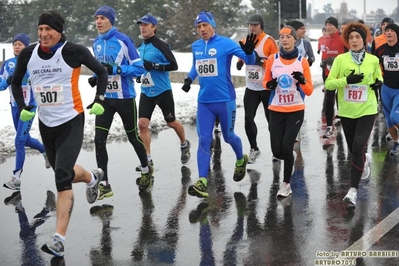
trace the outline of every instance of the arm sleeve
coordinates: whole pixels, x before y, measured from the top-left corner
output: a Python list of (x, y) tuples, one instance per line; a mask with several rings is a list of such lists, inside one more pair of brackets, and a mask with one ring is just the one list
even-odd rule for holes
[(300, 86), (305, 95), (309, 96), (310, 95), (313, 93), (313, 85), (311, 73), (309, 65), (306, 58), (303, 58), (301, 62), (302, 62), (303, 74), (305, 78), (306, 82), (306, 84), (300, 84)]
[(30, 58), (35, 45), (32, 45), (27, 48), (23, 49), (20, 53), (18, 57), (16, 67), (14, 72), (12, 81), (11, 85), (12, 91), (13, 96), (19, 108), (20, 109), (25, 106), (26, 106), (24, 100), (22, 86), (22, 82), (26, 72), (27, 72), (27, 65)]
[(174, 55), (173, 54), (170, 48), (167, 44), (160, 40), (158, 41), (154, 41), (153, 44), (165, 57), (169, 64), (164, 65), (164, 71), (173, 71), (178, 70), (178, 65)]
[(274, 54), (272, 55), (270, 55), (267, 61), (265, 71), (264, 77), (262, 83), (263, 87), (267, 90), (269, 89), (266, 86), (267, 82), (273, 79), (272, 75), (271, 68), (274, 62)]
[(108, 82), (108, 75), (107, 71), (103, 66), (91, 53), (88, 48), (85, 47), (80, 45), (76, 45), (76, 53), (79, 57), (82, 64), (86, 65), (89, 69), (95, 73), (98, 78), (97, 89), (97, 94), (100, 95), (104, 95), (105, 93)]
[(339, 77), (339, 73), (341, 66), (341, 56), (337, 56), (334, 61), (330, 70), (330, 72), (325, 82), (325, 88), (328, 90), (334, 90), (338, 88), (342, 88), (347, 85), (346, 77)]
[(308, 59), (312, 59), (314, 62), (315, 58), (314, 53), (310, 42), (306, 40), (304, 43), (305, 45), (305, 50), (308, 56)]

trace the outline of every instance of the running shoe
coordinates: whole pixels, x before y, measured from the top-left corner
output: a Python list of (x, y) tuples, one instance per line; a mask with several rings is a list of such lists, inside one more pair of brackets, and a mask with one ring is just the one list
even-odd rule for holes
[(209, 196), (208, 192), (207, 191), (207, 182), (206, 178), (200, 178), (196, 183), (188, 187), (188, 194), (192, 196), (196, 196), (200, 198), (208, 198)]
[(350, 207), (354, 207), (356, 206), (357, 192), (356, 188), (351, 187), (346, 195), (343, 199), (344, 202), (348, 203)]
[(273, 162), (276, 163), (274, 162), (278, 162), (281, 160), (273, 156), (272, 159)]
[(51, 243), (45, 244), (41, 247), (41, 250), (56, 257), (63, 257), (64, 255), (64, 246), (62, 240), (56, 235)]
[(21, 180), (14, 177), (12, 177), (9, 181), (3, 184), (3, 187), (13, 190), (15, 190), (19, 191), (20, 189), (21, 184)]
[(148, 167), (149, 169), (148, 173), (145, 173), (141, 172), (141, 177), (139, 181), (139, 190), (142, 191), (149, 191), (151, 188), (153, 184), (153, 173), (154, 169), (149, 163)]
[(188, 162), (191, 156), (190, 152), (191, 144), (188, 140), (186, 140), (187, 144), (187, 146), (183, 148), (181, 148), (181, 163), (185, 164), (186, 163)]
[(252, 149), (250, 149), (249, 159), (248, 164), (253, 164), (255, 163), (257, 158), (259, 157), (261, 153), (259, 149), (258, 150)]
[(278, 191), (277, 196), (278, 197), (287, 197), (292, 194), (292, 189), (291, 191), (290, 183), (282, 182)]
[(399, 142), (394, 142), (394, 144), (392, 148), (389, 153), (391, 156), (394, 156), (398, 155), (399, 151)]
[(233, 179), (234, 181), (238, 182), (242, 180), (245, 176), (246, 172), (246, 167), (248, 163), (249, 159), (248, 155), (244, 154), (244, 161), (242, 165), (240, 166), (236, 165), (235, 168)]
[(113, 196), (113, 192), (110, 184), (107, 185), (107, 186), (101, 183), (99, 185), (100, 196), (99, 194), (98, 200), (101, 200), (105, 198), (111, 197)]
[(372, 159), (371, 154), (367, 153), (365, 155), (365, 162), (363, 172), (361, 178), (362, 180), (367, 179), (370, 177), (371, 173), (371, 161)]
[(386, 136), (385, 137), (386, 142), (392, 141), (393, 139), (390, 133), (388, 132)]
[(332, 126), (327, 126), (325, 133), (323, 136), (323, 138), (331, 138), (335, 135), (334, 134)]
[(99, 185), (103, 178), (104, 174), (103, 170), (101, 168), (97, 168), (92, 171), (92, 172), (96, 179), (95, 185), (91, 187), (87, 186), (86, 191), (86, 197), (89, 204), (93, 204), (97, 200), (100, 193), (99, 186)]
[[(142, 166), (140, 165), (136, 167), (135, 170), (137, 172), (141, 172), (142, 170)], [(153, 160), (149, 160), (148, 163), (148, 165), (151, 165), (154, 169), (154, 165)]]

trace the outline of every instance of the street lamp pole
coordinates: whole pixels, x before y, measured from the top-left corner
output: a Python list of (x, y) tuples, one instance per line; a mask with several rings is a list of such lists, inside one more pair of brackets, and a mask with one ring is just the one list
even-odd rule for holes
[(299, 0), (299, 18), (301, 21), (302, 17), (302, 6), (301, 2), (303, 1)]

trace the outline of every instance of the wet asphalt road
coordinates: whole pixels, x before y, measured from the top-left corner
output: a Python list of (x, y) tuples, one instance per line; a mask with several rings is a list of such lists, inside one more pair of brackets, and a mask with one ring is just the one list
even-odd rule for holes
[[(192, 158), (186, 166), (181, 165), (178, 139), (172, 130), (166, 130), (153, 137), (152, 150), (155, 167), (155, 182), (151, 193), (139, 193), (134, 181), (138, 176), (134, 169), (139, 164), (131, 146), (122, 140), (108, 144), (109, 160), (109, 174), (114, 196), (91, 205), (86, 202), (84, 184), (74, 184), (75, 204), (67, 234), (64, 260), (54, 259), (40, 251), (40, 246), (51, 238), (54, 232), (56, 219), (54, 211), (42, 212), (49, 190), (56, 193), (52, 171), (44, 168), (43, 158), (37, 154), (27, 156), (22, 182), (22, 206), (14, 207), (15, 199), (7, 205), (0, 204), (1, 217), (0, 222), (0, 265), (232, 265), (335, 265), (355, 265), (398, 265), (399, 235), (399, 207), (398, 157), (392, 158), (386, 153), (391, 144), (385, 141), (385, 124), (382, 117), (378, 118), (369, 143), (369, 150), (373, 158), (371, 179), (362, 181), (358, 193), (358, 204), (356, 209), (347, 209), (347, 204), (341, 201), (349, 188), (350, 160), (343, 135), (338, 126), (336, 143), (325, 143), (319, 138), (320, 116), (322, 93), (319, 85), (308, 99), (305, 122), (301, 130), (301, 142), (296, 147), (295, 173), (292, 179), (293, 196), (280, 202), (275, 196), (282, 178), (282, 163), (273, 163), (268, 132), (262, 108), (258, 112), (258, 143), (262, 153), (256, 164), (248, 165), (248, 174), (243, 181), (236, 183), (232, 180), (235, 160), (232, 149), (221, 139), (217, 138), (211, 165), (210, 198), (206, 201), (186, 195), (188, 186), (197, 180), (196, 154), (197, 140), (195, 127), (186, 125), (186, 136), (192, 143)], [(92, 147), (86, 147), (80, 154), (78, 163), (90, 170), (96, 166)], [(244, 131), (242, 106), (237, 113), (236, 132), (242, 137), (245, 153), (250, 149)], [(7, 158), (0, 165), (3, 183), (8, 180), (14, 164), (14, 158)], [(5, 200), (13, 192), (1, 187), (0, 197)], [(330, 261), (338, 255), (347, 255), (336, 260)], [(48, 206), (52, 206), (51, 197), (47, 200)], [(44, 218), (33, 218), (40, 213)], [(383, 254), (394, 258), (382, 258)], [(352, 260), (353, 255), (361, 258)]]

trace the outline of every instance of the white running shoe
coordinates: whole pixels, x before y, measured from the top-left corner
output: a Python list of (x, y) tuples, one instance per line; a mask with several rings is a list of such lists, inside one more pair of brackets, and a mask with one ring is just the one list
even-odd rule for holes
[(3, 184), (3, 187), (13, 190), (15, 190), (19, 191), (21, 186), (21, 180), (16, 178), (16, 177), (13, 176), (9, 181)]
[(343, 201), (349, 204), (349, 206), (356, 207), (357, 193), (357, 189), (352, 187), (351, 187), (346, 195), (343, 199)]
[(367, 179), (370, 177), (371, 173), (371, 163), (372, 159), (371, 154), (367, 153), (365, 155), (366, 160), (365, 161), (363, 172), (361, 178), (362, 180)]
[(248, 164), (253, 164), (255, 163), (257, 158), (259, 157), (261, 153), (259, 149), (258, 150), (252, 149), (250, 149), (249, 160)]
[(287, 197), (292, 194), (292, 189), (291, 191), (290, 183), (282, 182), (280, 186), (279, 190), (277, 194), (277, 197)]

